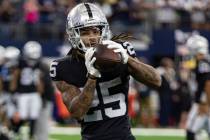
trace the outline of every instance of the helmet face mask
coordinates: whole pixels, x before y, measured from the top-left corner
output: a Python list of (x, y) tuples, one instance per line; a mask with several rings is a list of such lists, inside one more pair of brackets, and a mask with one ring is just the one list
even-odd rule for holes
[(87, 49), (84, 43), (81, 38), (80, 33), (80, 32), (82, 28), (91, 27), (99, 27), (100, 29), (101, 34), (100, 36), (99, 43), (101, 43), (103, 39), (104, 40), (108, 39), (110, 33), (109, 29), (109, 25), (105, 16), (101, 10), (96, 6), (94, 4), (88, 3), (83, 3), (78, 5), (69, 12), (67, 19), (67, 24), (66, 31), (68, 35), (68, 38), (71, 43), (73, 48), (76, 48), (84, 52), (86, 52)]

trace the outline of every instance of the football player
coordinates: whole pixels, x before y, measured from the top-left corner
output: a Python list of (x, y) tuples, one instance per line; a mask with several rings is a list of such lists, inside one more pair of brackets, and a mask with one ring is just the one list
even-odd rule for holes
[(49, 130), (50, 127), (49, 122), (53, 109), (53, 104), (54, 92), (55, 87), (53, 83), (49, 74), (49, 65), (43, 61), (43, 59), (41, 55), (40, 54), (39, 60), (40, 58), (39, 67), (41, 72), (40, 75), (40, 84), (41, 88), (40, 88), (39, 92), (41, 92), (42, 106), (39, 116), (36, 122), (35, 133), (34, 137), (35, 139), (36, 140), (48, 140), (48, 136)]
[(4, 56), (5, 52), (5, 48), (4, 47), (0, 45), (0, 52), (2, 55), (0, 57), (0, 106), (4, 104), (4, 99), (3, 95), (4, 97), (3, 92), (3, 81), (1, 71), (2, 71), (2, 67), (4, 63), (5, 57)]
[(6, 118), (7, 124), (8, 129), (13, 130), (14, 130), (15, 126), (16, 126), (14, 122), (14, 115), (16, 111), (16, 105), (15, 100), (16, 102), (15, 96), (16, 95), (12, 93), (10, 89), (10, 85), (12, 80), (12, 74), (13, 68), (17, 65), (18, 59), (20, 55), (20, 50), (17, 48), (13, 46), (7, 46), (2, 54), (2, 56), (4, 56), (3, 64), (2, 64), (0, 72), (1, 73), (0, 77), (1, 77), (0, 83), (1, 81), (1, 87), (3, 95), (5, 102), (6, 115), (7, 119)]
[(14, 92), (13, 94), (10, 88), (12, 79), (12, 72), (17, 65), (18, 64), (18, 60), (20, 56), (20, 50), (17, 48), (13, 46), (8, 46), (5, 50), (5, 60), (3, 65), (2, 66), (1, 73), (3, 85), (3, 93), (8, 96), (7, 111), (8, 111), (7, 114), (8, 117), (11, 121), (13, 118), (13, 116), (15, 112), (16, 107), (15, 102), (16, 98)]
[[(71, 113), (72, 117), (76, 118), (81, 124), (82, 129), (81, 134), (83, 140), (135, 140), (134, 136), (132, 135), (128, 116), (128, 100), (129, 76), (132, 75), (137, 80), (142, 82), (147, 85), (155, 87), (159, 87), (161, 84), (160, 76), (154, 68), (138, 61), (135, 57), (135, 52), (131, 44), (127, 42), (118, 42), (110, 40), (110, 34), (109, 25), (104, 14), (97, 6), (91, 3), (80, 3), (68, 13), (67, 22), (67, 33), (72, 46), (73, 46), (66, 57), (56, 60), (51, 63), (50, 74), (56, 84), (58, 89), (63, 93), (63, 99), (66, 106)], [(122, 65), (110, 72), (103, 72), (98, 70), (93, 66), (96, 59), (93, 55), (95, 50), (93, 46), (100, 43), (107, 44), (109, 49), (114, 49), (115, 53), (120, 53), (122, 57)]]
[(41, 55), (41, 46), (38, 42), (34, 41), (29, 41), (24, 45), (23, 50), (23, 58), (20, 59), (12, 74), (13, 74), (13, 78), (11, 86), (12, 91), (18, 92), (17, 93), (17, 104), (18, 108), (17, 110), (19, 114), (20, 122), (19, 121), (19, 126), (16, 131), (18, 132), (18, 131), (20, 127), (25, 121), (29, 121), (30, 123), (30, 138), (31, 140), (34, 136), (35, 127), (35, 123), (38, 117), (42, 106), (41, 101), (40, 93), (41, 89), (40, 80), (40, 73), (41, 71), (39, 65), (39, 61), (38, 61)]
[(2, 139), (2, 134), (3, 136), (3, 137), (7, 137), (7, 136), (3, 134), (2, 130), (5, 128), (7, 129), (8, 125), (7, 112), (7, 107), (8, 95), (3, 92), (3, 83), (2, 68), (4, 63), (5, 57), (5, 50), (4, 46), (1, 46), (0, 44), (0, 52), (2, 55), (0, 57), (0, 139)]
[(210, 95), (210, 65), (208, 59), (209, 52), (208, 47), (209, 47), (208, 42), (208, 40), (204, 37), (200, 35), (192, 35), (187, 41), (186, 45), (189, 49), (192, 55), (195, 57), (196, 61), (196, 66), (194, 70), (196, 76), (196, 80), (198, 85), (197, 89), (195, 93), (195, 99), (188, 116), (186, 127), (187, 129), (187, 134), (186, 139), (189, 140), (195, 140), (196, 138), (196, 134), (202, 129), (206, 129), (209, 134), (210, 134), (210, 122), (209, 115)]

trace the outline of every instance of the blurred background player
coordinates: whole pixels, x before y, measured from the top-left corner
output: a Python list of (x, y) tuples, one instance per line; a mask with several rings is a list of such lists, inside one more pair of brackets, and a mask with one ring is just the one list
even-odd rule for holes
[(3, 78), (2, 73), (1, 73), (5, 58), (4, 55), (5, 57), (5, 49), (4, 47), (0, 45), (0, 53), (2, 54), (0, 58), (0, 139), (3, 139), (8, 140), (9, 138), (8, 131), (9, 133), (8, 129), (9, 127), (9, 122), (7, 114), (8, 112), (8, 108), (7, 110), (8, 105), (7, 104), (9, 99), (8, 94), (4, 93), (3, 88)]
[(194, 70), (196, 75), (197, 84), (198, 84), (197, 90), (195, 93), (195, 97), (194, 102), (189, 113), (187, 123), (187, 135), (186, 139), (189, 140), (195, 140), (196, 138), (196, 134), (198, 134), (199, 133), (201, 129), (203, 129), (207, 130), (208, 134), (210, 134), (210, 118), (209, 114), (210, 96), (210, 66), (208, 58), (209, 56), (209, 48), (208, 50), (209, 45), (208, 41), (205, 37), (198, 35), (193, 35), (188, 39), (186, 44), (190, 51), (193, 56), (195, 57), (196, 61), (196, 66)]
[(8, 46), (5, 50), (5, 61), (1, 72), (3, 80), (3, 91), (8, 94), (10, 95), (10, 97), (8, 109), (8, 118), (12, 120), (12, 123), (14, 123), (15, 112), (17, 107), (16, 102), (16, 96), (14, 91), (12, 91), (11, 86), (13, 85), (11, 85), (13, 78), (12, 74), (14, 70), (14, 69), (18, 64), (18, 63), (20, 56), (20, 50), (17, 48), (13, 46)]
[(4, 61), (1, 68), (1, 84), (3, 94), (5, 98), (6, 110), (6, 117), (7, 125), (8, 129), (14, 131), (16, 127), (16, 122), (19, 118), (18, 119), (18, 114), (16, 114), (17, 108), (16, 101), (16, 97), (15, 93), (11, 91), (11, 81), (13, 80), (12, 73), (15, 67), (17, 66), (19, 57), (20, 57), (20, 50), (13, 46), (9, 46), (5, 49), (4, 54)]
[(36, 121), (39, 117), (42, 104), (41, 98), (40, 94), (42, 90), (42, 86), (40, 84), (40, 75), (41, 71), (40, 68), (39, 61), (38, 61), (41, 56), (41, 45), (37, 42), (33, 41), (29, 41), (24, 45), (23, 50), (23, 57), (19, 60), (18, 65), (13, 72), (13, 76), (12, 85), (11, 89), (16, 92), (17, 92), (17, 103), (18, 107), (17, 111), (19, 114), (20, 119), (19, 126), (17, 129), (17, 133), (18, 132), (20, 127), (25, 121), (29, 121), (30, 123), (30, 131), (29, 136), (31, 140), (34, 136), (35, 126)]
[(46, 64), (42, 58), (42, 49), (40, 44), (38, 44), (38, 42), (31, 41), (27, 43), (29, 44), (29, 50), (35, 50), (31, 52), (37, 54), (37, 56), (32, 58), (39, 63), (39, 68), (41, 72), (40, 75), (40, 84), (41, 88), (39, 92), (41, 92), (42, 105), (39, 116), (36, 122), (35, 133), (35, 140), (47, 140), (48, 138), (48, 136), (50, 125), (49, 123), (51, 118), (53, 107), (53, 102), (54, 98), (55, 88), (52, 82), (51, 78), (49, 74), (49, 66), (47, 63)]
[[(1, 119), (3, 116), (2, 115), (4, 114), (2, 114), (4, 111), (3, 107), (5, 103), (5, 99), (4, 101), (5, 97), (4, 98), (5, 95), (3, 93), (3, 81), (2, 80), (3, 78), (1, 73), (0, 78), (0, 109), (1, 115), (0, 114)], [(5, 57), (4, 59), (5, 49), (4, 47), (0, 45), (0, 53), (2, 54), (0, 58), (0, 70), (1, 72), (4, 61)], [(2, 126), (2, 121), (1, 124)]]
[(177, 83), (176, 81), (174, 64), (172, 59), (166, 57), (166, 58), (161, 59), (160, 65), (157, 69), (159, 72), (162, 78), (162, 84), (160, 88), (158, 89), (159, 99), (160, 108), (159, 111), (159, 125), (163, 127), (169, 126), (171, 122), (171, 118), (172, 102), (172, 96), (177, 87)]

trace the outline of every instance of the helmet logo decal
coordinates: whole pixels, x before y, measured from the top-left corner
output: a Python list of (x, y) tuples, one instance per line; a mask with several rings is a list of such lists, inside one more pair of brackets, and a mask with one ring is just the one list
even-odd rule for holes
[(89, 18), (93, 18), (93, 15), (89, 5), (86, 3), (84, 4), (87, 10)]

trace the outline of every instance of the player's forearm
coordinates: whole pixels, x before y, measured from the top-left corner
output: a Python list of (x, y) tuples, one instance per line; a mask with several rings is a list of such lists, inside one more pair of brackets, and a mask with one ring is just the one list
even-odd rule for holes
[(139, 61), (138, 60), (131, 57), (129, 57), (128, 61), (129, 71), (130, 71), (132, 76), (138, 81), (143, 83), (151, 87), (158, 88), (156, 87), (160, 87), (161, 83), (161, 77), (158, 73), (153, 67), (143, 63)]
[(10, 91), (14, 92), (17, 88), (18, 76), (20, 72), (20, 70), (15, 70), (12, 76), (13, 81), (12, 79), (9, 86)]
[(45, 83), (43, 81), (41, 77), (40, 78), (37, 83), (37, 87), (36, 87), (38, 92), (40, 95), (44, 94), (44, 87)]
[(71, 113), (72, 117), (79, 119), (84, 118), (82, 117), (86, 114), (90, 107), (93, 99), (96, 85), (96, 80), (90, 79), (88, 79), (86, 84), (83, 90), (79, 95), (74, 97), (71, 102), (68, 102), (68, 98), (69, 94), (68, 93), (64, 93), (65, 99), (67, 99), (67, 101), (65, 103), (68, 108), (68, 109)]

